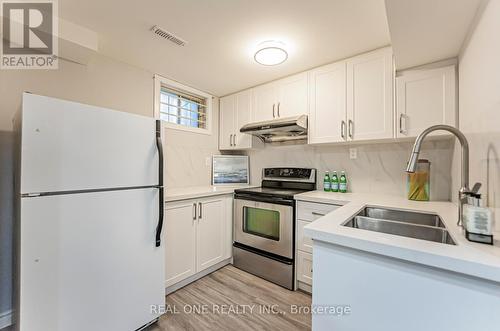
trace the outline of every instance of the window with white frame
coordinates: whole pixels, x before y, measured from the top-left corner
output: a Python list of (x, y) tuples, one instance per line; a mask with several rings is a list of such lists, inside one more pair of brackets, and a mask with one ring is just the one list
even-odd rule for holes
[(156, 117), (162, 120), (165, 127), (193, 132), (211, 134), (211, 110), (212, 96), (205, 93), (156, 75), (155, 78), (155, 112)]

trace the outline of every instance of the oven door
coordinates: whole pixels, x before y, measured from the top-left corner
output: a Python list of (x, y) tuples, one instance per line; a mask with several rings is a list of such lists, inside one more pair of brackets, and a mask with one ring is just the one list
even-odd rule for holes
[(293, 204), (289, 205), (277, 204), (236, 198), (234, 206), (235, 210), (234, 217), (234, 236), (235, 242), (267, 252), (291, 259), (293, 259)]

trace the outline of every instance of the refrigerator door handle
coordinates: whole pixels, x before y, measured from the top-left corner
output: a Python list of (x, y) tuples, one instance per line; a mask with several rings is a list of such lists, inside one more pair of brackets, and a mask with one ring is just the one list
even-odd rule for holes
[(164, 189), (163, 187), (159, 187), (159, 217), (158, 224), (156, 230), (155, 246), (160, 248), (161, 242), (161, 234), (163, 226), (164, 216), (163, 199), (164, 201)]
[(159, 156), (159, 186), (163, 188), (163, 165), (164, 167), (163, 160), (163, 151), (161, 135), (161, 122), (160, 120), (156, 120), (156, 145), (158, 150)]
[(158, 224), (156, 228), (156, 232), (155, 245), (156, 247), (160, 247), (161, 243), (161, 234), (163, 226), (164, 216), (164, 198), (163, 175), (163, 150), (161, 136), (161, 121), (156, 119), (156, 145), (158, 150), (159, 156), (159, 183), (158, 187), (159, 191), (159, 217)]

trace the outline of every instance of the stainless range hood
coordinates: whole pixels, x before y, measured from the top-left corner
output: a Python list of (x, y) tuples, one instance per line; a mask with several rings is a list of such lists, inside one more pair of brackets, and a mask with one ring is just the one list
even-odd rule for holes
[(240, 132), (251, 134), (258, 137), (263, 141), (267, 143), (272, 142), (281, 142), (299, 140), (306, 140), (308, 127), (307, 119), (307, 115), (301, 115), (287, 118), (281, 118), (265, 121), (247, 124), (240, 129)]

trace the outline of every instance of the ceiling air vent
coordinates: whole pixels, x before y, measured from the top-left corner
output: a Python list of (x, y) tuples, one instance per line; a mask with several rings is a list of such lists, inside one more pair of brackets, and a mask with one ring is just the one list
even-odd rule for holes
[(182, 39), (179, 37), (155, 25), (151, 29), (152, 32), (161, 37), (179, 46), (185, 46), (187, 42)]

